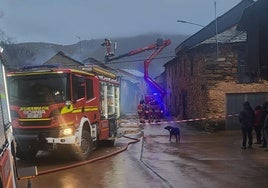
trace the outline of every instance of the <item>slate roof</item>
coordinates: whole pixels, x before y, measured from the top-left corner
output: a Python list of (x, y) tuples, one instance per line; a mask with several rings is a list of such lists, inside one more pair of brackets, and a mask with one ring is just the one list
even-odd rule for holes
[(141, 72), (137, 70), (133, 69), (119, 69), (122, 70), (131, 74), (135, 76), (136, 77), (144, 78), (142, 77), (144, 77), (144, 73)]
[(56, 56), (60, 56), (59, 55), (72, 61), (79, 65), (85, 65), (79, 61), (76, 60), (66, 55), (64, 52), (60, 51), (52, 57), (43, 64), (47, 64), (47, 62), (48, 62)]
[[(246, 32), (238, 31), (237, 32), (236, 27), (234, 27), (232, 28), (227, 30), (219, 34), (218, 33), (217, 39), (218, 43), (223, 43), (221, 44), (230, 43), (246, 42), (247, 37), (247, 33)], [(214, 36), (198, 44), (197, 46), (204, 44), (215, 44), (216, 40), (216, 36)], [(195, 45), (194, 47), (196, 47)]]
[[(221, 16), (217, 18), (218, 41), (219, 42), (225, 42), (228, 40), (232, 41), (239, 40), (244, 40), (241, 38), (246, 37), (245, 34), (239, 33), (237, 33), (231, 29), (237, 25), (243, 13), (244, 9), (248, 7), (254, 3), (254, 1), (252, 0), (243, 0), (227, 12)], [(181, 43), (175, 50), (176, 54), (183, 50), (191, 49), (192, 48), (196, 46), (205, 41), (209, 44), (209, 40), (207, 41), (205, 40), (210, 39), (210, 42), (214, 41), (215, 44), (216, 38), (215, 40), (216, 28), (216, 22), (214, 19), (212, 22), (202, 29)], [(234, 38), (230, 37), (231, 34), (234, 34)], [(230, 36), (228, 37), (223, 37), (225, 36)], [(229, 30), (231, 31), (226, 31)]]
[(118, 69), (117, 71), (117, 75), (124, 79), (129, 81), (133, 83), (133, 84), (137, 84), (140, 83), (140, 79), (144, 80), (143, 79), (143, 73), (140, 72), (136, 70), (132, 69)]

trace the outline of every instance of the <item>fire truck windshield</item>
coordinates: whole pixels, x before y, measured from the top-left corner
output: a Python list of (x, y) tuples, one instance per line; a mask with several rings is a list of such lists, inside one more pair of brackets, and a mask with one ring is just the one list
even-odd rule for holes
[(43, 74), (39, 75), (17, 76), (19, 75), (8, 77), (8, 85), (10, 101), (11, 104), (21, 105), (38, 104), (38, 105), (43, 104), (49, 104), (65, 102), (66, 100), (70, 100), (69, 93), (68, 82), (68, 78), (67, 74), (48, 74), (46, 75)]

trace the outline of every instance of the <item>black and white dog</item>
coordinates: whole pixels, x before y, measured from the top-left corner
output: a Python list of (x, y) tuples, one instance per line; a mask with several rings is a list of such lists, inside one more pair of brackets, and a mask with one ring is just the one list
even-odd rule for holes
[(180, 129), (177, 127), (167, 126), (163, 128), (167, 130), (170, 132), (170, 136), (169, 141), (171, 141), (171, 137), (174, 135), (176, 139), (176, 143), (177, 142), (179, 141), (180, 143)]

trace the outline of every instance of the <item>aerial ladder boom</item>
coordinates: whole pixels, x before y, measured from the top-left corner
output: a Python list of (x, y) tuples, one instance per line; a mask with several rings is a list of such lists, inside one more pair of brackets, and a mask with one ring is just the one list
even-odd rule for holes
[(113, 58), (113, 53), (111, 53), (111, 47), (110, 49), (111, 43), (103, 43), (103, 46), (105, 46), (107, 51), (106, 53), (105, 60), (106, 63), (116, 60), (126, 57), (132, 56), (146, 51), (153, 50), (154, 50), (146, 59), (144, 62), (144, 79), (150, 84), (160, 93), (162, 97), (165, 95), (165, 90), (150, 77), (149, 76), (149, 71), (148, 73), (149, 67), (149, 65), (154, 58), (166, 47), (171, 44), (171, 41), (169, 40), (157, 39), (156, 43), (155, 43), (143, 48), (139, 48), (135, 50), (133, 50), (127, 53), (118, 56), (114, 56)]

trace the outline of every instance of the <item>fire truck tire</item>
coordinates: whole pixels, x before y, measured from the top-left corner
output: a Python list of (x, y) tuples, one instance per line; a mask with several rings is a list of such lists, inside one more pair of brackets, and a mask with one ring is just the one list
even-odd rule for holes
[(30, 160), (34, 159), (38, 151), (37, 149), (33, 148), (26, 148), (28, 149), (17, 147), (16, 150), (16, 156), (21, 159), (24, 160)]
[(117, 132), (116, 123), (114, 121), (110, 121), (109, 123), (109, 127), (110, 131), (109, 136), (112, 138), (108, 140), (105, 140), (104, 142), (105, 146), (112, 147), (113, 147), (115, 142), (115, 138), (117, 134)]
[(109, 136), (113, 138), (116, 136), (117, 132), (116, 123), (114, 121), (110, 121), (109, 123), (109, 127), (110, 131)]
[(3, 188), (3, 185), (1, 177), (0, 180), (0, 188)]
[(111, 139), (113, 140), (107, 140), (107, 146), (112, 147), (114, 146), (115, 140), (116, 139)]
[(81, 143), (80, 147), (77, 148), (76, 154), (76, 158), (81, 161), (86, 160), (89, 156), (93, 149), (93, 142), (89, 132), (87, 130), (83, 130), (82, 133)]
[(115, 142), (115, 139), (112, 139), (108, 140), (103, 140), (101, 141), (101, 145), (107, 147), (113, 147)]

